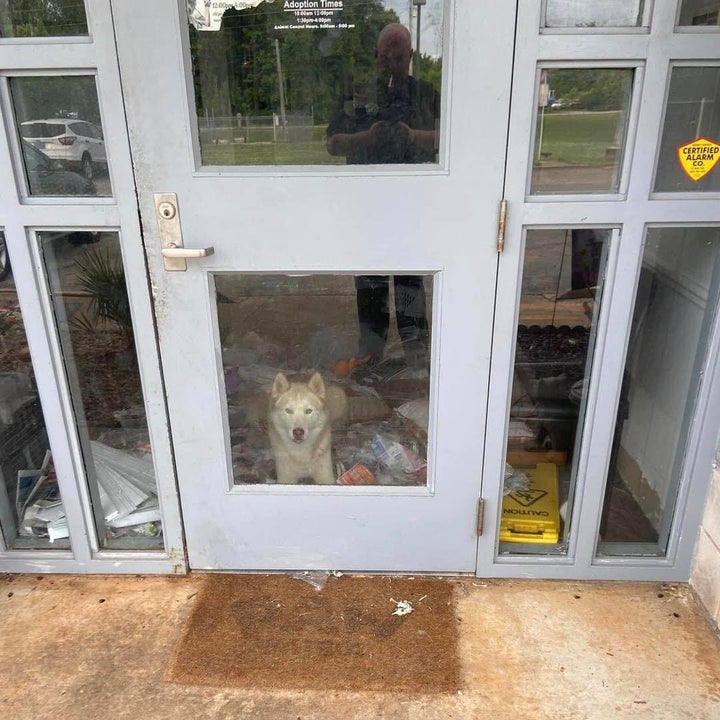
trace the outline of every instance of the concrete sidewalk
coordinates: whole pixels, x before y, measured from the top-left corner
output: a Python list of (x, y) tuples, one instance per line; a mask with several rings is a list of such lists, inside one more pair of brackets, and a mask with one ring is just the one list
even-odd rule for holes
[(456, 695), (414, 696), (392, 693), (353, 693), (216, 689), (173, 685), (163, 681), (163, 672), (201, 583), (213, 581), (213, 576), (160, 577), (0, 575), (0, 717), (6, 720), (93, 720), (217, 718), (260, 718), (270, 720), (316, 720), (388, 718), (394, 720), (537, 720), (635, 718), (658, 720), (720, 720), (720, 647), (687, 586), (650, 583), (577, 583), (542, 581), (489, 581), (466, 577), (452, 579), (457, 597), (463, 682)]

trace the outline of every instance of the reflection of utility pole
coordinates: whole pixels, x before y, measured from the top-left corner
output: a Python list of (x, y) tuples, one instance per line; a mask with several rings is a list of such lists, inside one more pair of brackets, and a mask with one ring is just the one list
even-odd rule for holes
[(285, 109), (285, 103), (284, 84), (282, 72), (280, 51), (278, 38), (275, 38), (275, 44), (279, 89), (281, 122), (283, 130), (283, 136), (284, 140), (287, 140), (286, 118)]
[(426, 0), (412, 0), (413, 5), (416, 7), (417, 19), (415, 45), (413, 67), (413, 75), (418, 79), (420, 75), (420, 51), (421, 29), (421, 7), (426, 4)]
[(543, 70), (540, 77), (540, 84), (538, 102), (540, 109), (540, 113), (538, 135), (536, 139), (537, 147), (536, 163), (540, 164), (543, 143), (544, 127), (544, 121), (545, 109), (548, 104), (549, 92), (550, 91), (547, 71)]

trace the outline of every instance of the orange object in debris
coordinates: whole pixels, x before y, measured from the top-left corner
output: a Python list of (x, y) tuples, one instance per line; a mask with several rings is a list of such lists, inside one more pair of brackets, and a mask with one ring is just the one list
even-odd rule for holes
[(374, 474), (366, 467), (360, 463), (357, 463), (338, 478), (337, 482), (342, 485), (376, 485), (376, 480)]
[(339, 361), (336, 365), (334, 370), (336, 377), (345, 377), (357, 367), (366, 363), (371, 359), (371, 355), (367, 355), (359, 358), (354, 357), (349, 359)]

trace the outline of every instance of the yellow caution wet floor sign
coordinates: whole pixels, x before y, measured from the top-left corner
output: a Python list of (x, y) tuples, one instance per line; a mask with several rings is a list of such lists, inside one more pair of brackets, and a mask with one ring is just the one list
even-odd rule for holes
[(700, 138), (678, 148), (678, 157), (680, 165), (689, 178), (694, 181), (698, 181), (712, 170), (720, 159), (720, 143), (714, 142), (705, 138)]

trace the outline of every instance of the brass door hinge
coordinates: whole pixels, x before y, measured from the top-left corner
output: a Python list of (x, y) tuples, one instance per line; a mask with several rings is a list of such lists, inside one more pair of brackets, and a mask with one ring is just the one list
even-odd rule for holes
[(503, 199), (500, 203), (497, 242), (497, 252), (500, 253), (504, 252), (507, 214), (507, 200)]
[(484, 508), (485, 502), (483, 498), (479, 498), (478, 504), (477, 523), (477, 536), (482, 536), (484, 527)]

